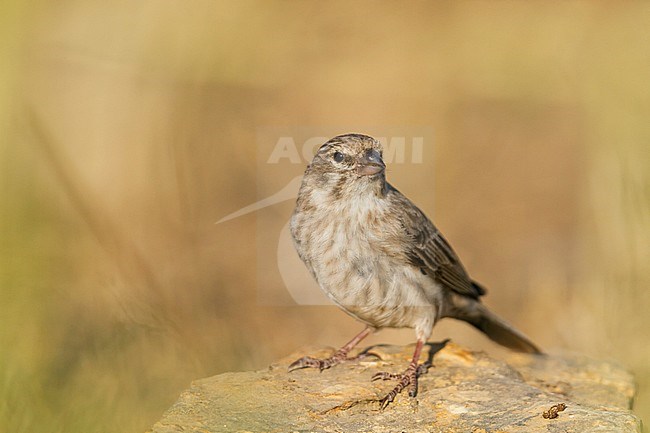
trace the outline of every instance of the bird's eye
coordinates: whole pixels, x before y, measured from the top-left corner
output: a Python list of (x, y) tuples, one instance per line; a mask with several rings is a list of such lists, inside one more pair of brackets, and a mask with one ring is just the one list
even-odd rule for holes
[(345, 157), (346, 156), (342, 153), (337, 151), (333, 155), (334, 162), (335, 161), (339, 163), (343, 161)]

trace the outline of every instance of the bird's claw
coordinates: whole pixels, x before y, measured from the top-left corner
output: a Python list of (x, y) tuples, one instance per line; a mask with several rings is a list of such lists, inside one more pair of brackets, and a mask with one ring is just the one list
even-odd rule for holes
[(372, 376), (371, 381), (382, 380), (392, 380), (399, 379), (403, 376), (402, 374), (398, 374), (386, 372), (379, 372), (377, 373), (376, 373)]
[(379, 400), (380, 406), (380, 410), (384, 411), (383, 410), (394, 400), (395, 394), (394, 396), (391, 390), (391, 393), (390, 393), (383, 398), (384, 399)]
[(401, 392), (408, 387), (410, 397), (414, 397), (417, 395), (418, 385), (418, 377), (422, 374), (426, 373), (431, 364), (426, 363), (418, 366), (410, 365), (405, 372), (400, 374), (385, 372), (381, 372), (375, 373), (372, 377), (371, 381), (380, 380), (396, 380), (398, 381), (396, 385), (386, 396), (379, 400), (380, 406), (380, 410), (384, 410), (394, 399)]
[(322, 371), (338, 364), (342, 362), (355, 360), (363, 358), (367, 356), (365, 353), (354, 357), (347, 357), (347, 352), (338, 351), (330, 357), (325, 359), (321, 359), (305, 356), (293, 362), (288, 368), (288, 372), (304, 368), (317, 368)]
[(419, 365), (418, 365), (416, 373), (417, 377), (428, 373), (428, 369), (432, 367), (432, 363), (430, 362), (426, 362)]
[(298, 369), (307, 368), (317, 368), (321, 371), (326, 368), (329, 368), (329, 365), (326, 366), (325, 360), (314, 358), (309, 356), (305, 356), (290, 364), (288, 368), (288, 372), (290, 372)]

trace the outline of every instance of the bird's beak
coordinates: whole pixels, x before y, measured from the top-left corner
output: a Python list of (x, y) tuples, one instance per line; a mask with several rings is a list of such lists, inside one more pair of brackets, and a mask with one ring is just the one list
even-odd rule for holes
[(380, 154), (377, 150), (373, 149), (369, 149), (364, 153), (362, 157), (358, 159), (357, 171), (359, 175), (367, 176), (371, 176), (383, 172), (386, 166), (382, 159)]

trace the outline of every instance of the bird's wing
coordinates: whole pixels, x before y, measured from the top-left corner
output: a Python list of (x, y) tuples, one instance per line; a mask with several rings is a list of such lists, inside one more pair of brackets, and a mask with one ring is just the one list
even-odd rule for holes
[(486, 292), (483, 288), (471, 280), (456, 254), (442, 235), (420, 209), (407, 198), (391, 186), (389, 194), (396, 207), (403, 230), (405, 250), (404, 252), (410, 263), (441, 285), (462, 295), (477, 299)]

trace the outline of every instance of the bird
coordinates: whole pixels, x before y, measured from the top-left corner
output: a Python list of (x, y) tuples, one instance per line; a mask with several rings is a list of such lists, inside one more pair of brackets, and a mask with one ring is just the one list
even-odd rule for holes
[(541, 354), (540, 349), (527, 337), (487, 308), (480, 299), (487, 292), (480, 284), (472, 280), (455, 252), (424, 212), (386, 180), (382, 143), (369, 135), (350, 133), (334, 137), (320, 146), (305, 171), (290, 222), (290, 232), (298, 255), (327, 297), (345, 312), (366, 325), (363, 330), (327, 359), (305, 356), (288, 365), (289, 372), (304, 368), (326, 369), (356, 358), (348, 356), (351, 350), (370, 334), (383, 328), (414, 328), (416, 341), (413, 357), (404, 372), (398, 374), (382, 372), (373, 375), (372, 380), (395, 380), (397, 385), (379, 401), (382, 411), (405, 389), (409, 388), (409, 396), (416, 397), (419, 378), (425, 364), (419, 364), (419, 358), (435, 324), (442, 318), (452, 318), (467, 322), (484, 333), (495, 342), (519, 352)]

